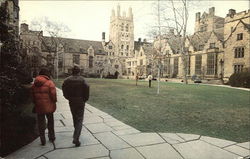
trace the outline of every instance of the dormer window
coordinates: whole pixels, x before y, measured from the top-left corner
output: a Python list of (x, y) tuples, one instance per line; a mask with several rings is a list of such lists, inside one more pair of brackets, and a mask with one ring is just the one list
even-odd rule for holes
[(112, 46), (107, 47), (110, 49), (112, 49)]
[(212, 49), (215, 48), (215, 43), (210, 43), (210, 47), (208, 48)]
[(200, 51), (204, 49), (204, 45), (199, 45), (198, 51)]

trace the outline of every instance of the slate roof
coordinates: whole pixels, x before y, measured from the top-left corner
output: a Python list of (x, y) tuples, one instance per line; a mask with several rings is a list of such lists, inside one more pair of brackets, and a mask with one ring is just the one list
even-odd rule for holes
[(250, 24), (248, 24), (244, 22), (241, 20), (240, 20), (243, 24), (248, 30), (249, 32), (250, 30)]
[(153, 45), (152, 44), (148, 42), (138, 41), (134, 41), (134, 50), (135, 50), (139, 51), (141, 46), (147, 45), (151, 45), (149, 44)]
[(145, 43), (142, 47), (144, 51), (145, 54), (148, 55), (153, 53), (154, 49), (152, 44), (150, 43), (146, 44)]
[(167, 41), (174, 54), (176, 54), (180, 49), (180, 43), (182, 39), (180, 39), (182, 38), (174, 35), (170, 35), (172, 36), (169, 36)]
[(224, 33), (223, 32), (219, 33), (221, 32), (214, 32), (218, 39), (218, 40), (223, 41), (224, 39)]
[[(97, 41), (83, 40), (76, 39), (62, 38), (55, 38), (55, 40), (58, 40), (60, 44), (62, 44), (64, 48), (64, 51), (70, 53), (83, 53), (87, 54), (88, 53), (87, 51), (90, 46), (92, 46), (94, 50), (96, 55), (106, 55), (106, 53), (104, 49), (101, 41)], [(46, 43), (42, 46), (43, 51), (49, 51), (49, 49), (51, 49), (53, 52), (55, 49), (55, 42), (53, 42), (53, 38), (45, 36), (44, 35), (44, 40), (42, 40)], [(51, 48), (46, 47), (46, 46), (51, 46)]]
[(210, 37), (210, 36), (212, 32), (197, 32), (187, 38), (191, 39), (190, 40), (190, 44), (191, 43), (195, 50), (195, 51), (199, 50), (199, 46), (201, 45), (205, 45)]

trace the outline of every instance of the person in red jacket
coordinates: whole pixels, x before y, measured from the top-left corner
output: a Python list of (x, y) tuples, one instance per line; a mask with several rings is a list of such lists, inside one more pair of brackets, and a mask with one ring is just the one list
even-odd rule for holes
[(57, 100), (55, 84), (50, 79), (49, 73), (48, 69), (44, 68), (42, 68), (38, 75), (35, 79), (34, 83), (32, 86), (32, 91), (33, 101), (35, 105), (35, 110), (34, 110), (37, 114), (37, 118), (39, 133), (42, 146), (46, 144), (45, 133), (46, 126), (45, 116), (46, 116), (48, 123), (47, 125), (48, 129), (48, 136), (50, 141), (53, 142), (55, 141), (54, 123), (54, 119), (53, 114), (55, 112), (56, 108), (56, 104)]

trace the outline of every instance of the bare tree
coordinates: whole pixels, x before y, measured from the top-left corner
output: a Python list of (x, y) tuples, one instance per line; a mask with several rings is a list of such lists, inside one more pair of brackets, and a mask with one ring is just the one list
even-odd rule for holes
[[(156, 15), (158, 19), (158, 25), (154, 27), (151, 31), (150, 35), (152, 36), (152, 35), (157, 37), (159, 38), (155, 40), (159, 42), (157, 51), (162, 55), (164, 55), (164, 54), (161, 49), (162, 49), (164, 42), (162, 42), (162, 37), (172, 31), (174, 33), (173, 37), (168, 37), (168, 39), (170, 39), (174, 38), (175, 40), (175, 44), (177, 44), (176, 48), (181, 57), (182, 61), (183, 79), (184, 83), (188, 84), (187, 76), (188, 68), (188, 64), (189, 56), (188, 47), (184, 46), (186, 45), (187, 36), (187, 32), (189, 13), (190, 6), (194, 7), (198, 5), (193, 3), (198, 3), (198, 1), (192, 2), (194, 1), (184, 0), (172, 0), (164, 1), (160, 2), (160, 0), (158, 0), (158, 3), (153, 5), (154, 7), (154, 15)], [(156, 30), (158, 27), (158, 35), (156, 31)]]
[[(58, 80), (59, 58), (60, 60), (59, 56), (65, 56), (64, 55), (63, 48), (62, 37), (65, 36), (66, 33), (70, 32), (70, 29), (66, 25), (62, 23), (56, 22), (50, 20), (46, 17), (42, 17), (34, 20), (31, 22), (31, 28), (32, 30), (36, 30), (43, 31), (44, 34), (48, 36), (49, 37), (39, 36), (39, 38), (43, 47), (45, 47), (48, 52), (53, 55), (53, 64), (54, 66), (53, 71), (54, 69), (53, 73), (57, 80)], [(63, 57), (61, 58), (63, 61)]]
[(100, 75), (100, 79), (101, 77), (102, 79), (104, 74), (108, 74), (108, 70), (110, 69), (108, 69), (110, 65), (108, 62), (108, 59), (103, 59), (105, 60), (101, 60), (96, 63), (96, 65), (98, 69), (100, 72), (99, 71)]

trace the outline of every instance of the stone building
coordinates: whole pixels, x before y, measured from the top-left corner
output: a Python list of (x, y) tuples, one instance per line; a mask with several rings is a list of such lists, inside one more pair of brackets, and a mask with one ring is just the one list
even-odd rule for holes
[[(155, 77), (160, 66), (160, 77), (175, 78), (182, 78), (185, 71), (190, 79), (193, 75), (206, 79), (227, 79), (235, 72), (240, 72), (250, 67), (249, 46), (249, 31), (250, 21), (249, 10), (237, 13), (234, 9), (230, 9), (228, 15), (224, 18), (215, 15), (215, 7), (209, 8), (209, 12), (201, 14), (200, 12), (196, 13), (196, 18), (195, 23), (194, 34), (186, 37), (184, 51), (187, 52), (185, 63), (186, 66), (184, 71), (183, 57), (181, 53), (181, 49), (179, 44), (184, 38), (174, 34), (173, 28), (166, 34), (156, 38), (154, 42), (150, 43), (145, 40), (138, 39), (138, 41), (134, 41), (134, 26), (132, 9), (129, 8), (128, 13), (124, 12), (121, 16), (121, 9), (118, 4), (116, 12), (113, 8), (110, 19), (109, 38), (107, 41), (103, 31), (101, 41), (94, 41), (73, 39), (61, 38), (57, 38), (53, 44), (51, 37), (42, 36), (42, 32), (30, 31), (25, 23), (21, 25), (21, 32), (20, 36), (23, 41), (23, 45), (27, 54), (33, 52), (34, 58), (41, 57), (40, 62), (43, 66), (45, 62), (55, 72), (58, 67), (59, 73), (69, 73), (70, 68), (75, 64), (80, 66), (83, 74), (94, 74), (102, 76), (112, 75), (116, 74), (120, 77), (133, 78), (137, 75), (144, 77), (151, 73)], [(162, 55), (156, 55), (161, 51)]]
[[(209, 13), (204, 12), (200, 17), (200, 13), (196, 13), (195, 30), (194, 34), (190, 36), (187, 36), (185, 43), (185, 49), (188, 53), (186, 63), (187, 61), (186, 68), (187, 76), (191, 77), (194, 75), (199, 76), (204, 79), (223, 79), (227, 80), (233, 72), (241, 72), (245, 68), (249, 68), (250, 61), (249, 54), (249, 32), (250, 20), (249, 11), (246, 11), (238, 13), (234, 10), (230, 9), (226, 18), (219, 17), (215, 15), (215, 8), (213, 7), (209, 9)], [(163, 55), (165, 56), (162, 62), (164, 66), (162, 77), (173, 77), (182, 78), (184, 74), (183, 71), (183, 65), (182, 56), (179, 51), (178, 44), (181, 40), (175, 38), (179, 38), (173, 35), (171, 30), (169, 34), (162, 36)], [(159, 39), (154, 40), (154, 46), (159, 43)]]
[(19, 31), (19, 9), (20, 11), (19, 4), (19, 0), (4, 0), (0, 2), (0, 5), (4, 7), (6, 10), (7, 14), (7, 18), (6, 22), (2, 22), (2, 24), (10, 27), (7, 27), (12, 29), (8, 31), (11, 32), (15, 35), (17, 41), (18, 41)]
[(47, 63), (46, 59), (46, 55), (42, 54), (42, 43), (40, 39), (43, 35), (43, 32), (41, 31), (33, 31), (29, 30), (29, 26), (28, 25), (23, 23), (22, 25), (21, 23), (20, 36), (20, 42), (22, 46), (22, 51), (23, 61), (30, 69), (32, 77), (37, 75), (39, 70), (42, 65), (46, 65)]
[[(70, 75), (72, 66), (77, 65), (81, 68), (81, 73), (86, 75), (103, 74), (108, 74), (109, 69), (106, 65), (108, 64), (107, 57), (107, 53), (104, 49), (103, 45), (101, 41), (94, 41), (73, 39), (63, 38), (56, 38), (44, 36), (42, 31), (33, 31), (29, 30), (28, 24), (21, 24), (21, 29), (20, 38), (22, 42), (24, 54), (27, 54), (27, 62), (29, 63), (32, 73), (33, 74), (37, 74), (37, 70), (42, 66), (48, 66), (52, 72), (52, 73), (56, 74), (58, 70), (58, 75), (66, 73)], [(111, 72), (115, 70), (110, 69)]]
[(152, 68), (151, 64), (152, 62), (150, 61), (152, 58), (153, 47), (151, 43), (145, 41), (147, 40), (145, 38), (142, 42), (140, 37), (137, 42), (136, 40), (134, 43), (134, 47), (135, 46), (133, 56), (126, 59), (126, 76), (130, 78), (135, 78), (136, 74), (137, 75), (142, 78), (143, 78), (147, 77), (145, 76), (152, 72)]
[(250, 69), (250, 52), (249, 48), (250, 44), (250, 10), (237, 13), (236, 14), (236, 10), (230, 9), (225, 19), (224, 30), (224, 36), (225, 40), (224, 45), (224, 76), (225, 78), (229, 78), (232, 73), (235, 72), (240, 72), (244, 70)]
[(125, 60), (129, 57), (135, 56), (134, 55), (134, 29), (133, 16), (132, 9), (130, 6), (128, 13), (126, 14), (125, 10), (121, 16), (121, 12), (120, 5), (117, 6), (116, 15), (114, 8), (112, 11), (110, 19), (109, 43), (112, 43), (112, 46), (114, 50), (114, 55), (109, 55), (109, 58), (113, 56), (113, 60), (119, 61), (121, 68), (122, 72), (118, 72), (122, 75), (126, 75)]
[[(109, 75), (114, 75), (114, 74), (122, 76), (126, 73), (125, 66), (125, 59), (134, 55), (134, 30), (132, 9), (130, 7), (127, 16), (125, 11), (121, 17), (120, 12), (120, 7), (118, 4), (117, 9), (117, 14), (113, 9), (110, 19), (110, 33), (108, 42), (105, 41), (105, 32), (102, 33), (102, 41), (94, 41), (73, 39), (61, 38), (56, 38), (43, 36), (42, 31), (30, 31), (27, 24), (21, 24), (21, 31), (20, 36), (23, 42), (23, 47), (24, 52), (29, 55), (27, 58), (30, 61), (33, 72), (36, 72), (38, 64), (41, 65), (46, 65), (50, 67), (53, 72), (59, 72), (59, 74), (69, 73), (70, 68), (74, 65), (79, 65), (81, 68), (82, 74), (97, 74), (106, 76)], [(31, 60), (33, 59), (37, 59), (39, 56), (39, 62), (34, 62), (38, 60)], [(44, 63), (42, 59), (46, 59), (46, 62)]]

